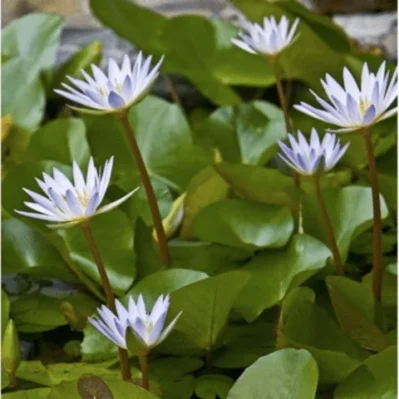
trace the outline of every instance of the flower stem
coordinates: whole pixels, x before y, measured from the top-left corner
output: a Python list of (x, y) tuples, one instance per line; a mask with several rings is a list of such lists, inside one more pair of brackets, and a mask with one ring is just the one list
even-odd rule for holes
[(157, 235), (160, 254), (163, 264), (167, 267), (170, 263), (170, 254), (167, 240), (155, 195), (151, 183), (147, 170), (136, 141), (134, 133), (129, 122), (127, 112), (123, 112), (120, 116), (120, 119), (125, 131), (129, 143), (134, 156), (147, 197), (153, 220), (155, 230)]
[(142, 375), (142, 387), (147, 390), (149, 390), (149, 380), (148, 363), (148, 359), (147, 354), (143, 354), (145, 355), (140, 355), (138, 356)]
[[(90, 228), (89, 224), (81, 225), (82, 230), (88, 242), (89, 247), (94, 259), (96, 264), (106, 296), (108, 306), (111, 311), (116, 312), (115, 303), (115, 299), (106, 271), (104, 264), (97, 246), (94, 239), (91, 228)], [(131, 374), (128, 361), (128, 354), (126, 349), (119, 348), (119, 352), (120, 366), (122, 378), (126, 381), (131, 379)]]
[[(293, 133), (293, 127), (289, 115), (288, 102), (282, 84), (280, 70), (278, 63), (278, 58), (270, 61), (273, 68), (279, 99), (281, 107), (283, 111), (285, 123), (286, 132), (290, 132)], [(303, 234), (302, 217), (302, 205), (299, 201), (298, 209), (294, 211), (297, 222), (298, 232)], [(295, 186), (299, 189), (301, 185), (300, 176), (297, 172), (293, 172), (292, 176)]]
[(8, 375), (10, 383), (10, 387), (14, 389), (16, 389), (18, 386), (17, 379), (15, 373), (16, 372), (11, 372), (13, 373), (8, 373)]
[(207, 349), (206, 355), (206, 359), (205, 357), (206, 363), (206, 367), (209, 372), (212, 368), (212, 351), (210, 348), (208, 351)]
[(334, 260), (338, 273), (343, 276), (346, 275), (342, 264), (340, 255), (330, 218), (324, 201), (321, 189), (320, 184), (319, 176), (315, 175), (313, 178), (316, 195), (320, 208), (321, 212), (325, 225), (328, 239), (331, 252), (332, 252)]
[(380, 206), (380, 201), (379, 186), (376, 163), (373, 151), (373, 147), (371, 133), (368, 129), (365, 129), (363, 136), (364, 137), (367, 154), (369, 167), (369, 172), (372, 190), (374, 223), (373, 230), (373, 291), (376, 301), (380, 302), (382, 293), (382, 270), (383, 272), (382, 263), (382, 222)]
[(286, 131), (289, 132), (293, 133), (293, 129), (290, 118), (289, 117), (288, 104), (287, 99), (284, 92), (282, 84), (280, 70), (278, 65), (278, 61), (277, 59), (271, 62), (273, 69), (275, 77), (277, 89), (279, 97), (279, 99), (284, 116)]

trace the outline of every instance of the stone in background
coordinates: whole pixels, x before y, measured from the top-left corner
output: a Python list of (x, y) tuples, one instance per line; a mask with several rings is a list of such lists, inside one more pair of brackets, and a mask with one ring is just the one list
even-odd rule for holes
[[(56, 12), (66, 18), (66, 27), (63, 33), (59, 55), (59, 61), (65, 60), (79, 48), (95, 39), (103, 41), (105, 58), (114, 57), (119, 60), (125, 52), (134, 54), (133, 47), (127, 42), (119, 38), (111, 31), (102, 27), (91, 14), (87, 0), (3, 0), (3, 14), (2, 25), (19, 16), (32, 12)], [(299, 0), (306, 6), (321, 12), (332, 13), (333, 20), (345, 29), (351, 38), (355, 39), (360, 45), (380, 47), (389, 59), (397, 59), (397, 14), (396, 10), (385, 12), (370, 12), (370, 10), (395, 9), (397, 3), (393, 0)], [(181, 14), (194, 13), (216, 18), (236, 20), (238, 13), (226, 0), (135, 0), (138, 3), (170, 16)], [(346, 14), (354, 11), (368, 11), (364, 13)]]

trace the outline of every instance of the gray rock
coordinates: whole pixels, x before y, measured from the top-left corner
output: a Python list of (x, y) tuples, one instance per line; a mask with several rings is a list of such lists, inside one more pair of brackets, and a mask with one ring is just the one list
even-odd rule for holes
[(345, 14), (335, 15), (333, 18), (334, 22), (341, 26), (348, 34), (352, 38), (359, 42), (361, 45), (381, 47), (386, 55), (393, 60), (397, 58), (397, 12), (382, 12), (384, 13), (368, 14)]

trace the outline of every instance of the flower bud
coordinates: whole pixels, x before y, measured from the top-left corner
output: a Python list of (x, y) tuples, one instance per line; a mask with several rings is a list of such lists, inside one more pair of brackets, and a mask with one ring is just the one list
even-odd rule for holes
[(72, 328), (79, 331), (84, 329), (86, 327), (87, 321), (87, 317), (86, 317), (73, 305), (69, 302), (65, 301), (60, 304), (60, 309), (62, 313)]
[(14, 324), (13, 320), (10, 319), (7, 324), (5, 329), (3, 338), (2, 343), (2, 363), (4, 370), (10, 376), (10, 380), (14, 380), (15, 373), (20, 363), (20, 345), (17, 331)]

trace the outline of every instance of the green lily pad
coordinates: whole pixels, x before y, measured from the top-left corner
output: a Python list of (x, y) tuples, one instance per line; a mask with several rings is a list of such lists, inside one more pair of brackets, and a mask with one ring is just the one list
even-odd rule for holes
[(202, 130), (202, 134), (207, 136), (219, 150), (223, 159), (228, 162), (235, 163), (240, 163), (252, 165), (263, 165), (272, 158), (278, 149), (277, 140), (286, 138), (286, 133), (282, 111), (273, 105), (262, 101), (255, 101), (255, 102), (243, 104), (236, 106), (228, 106), (220, 108), (213, 112), (209, 117)]
[(335, 276), (329, 276), (326, 281), (332, 303), (338, 320), (343, 330), (348, 332), (354, 340), (366, 349), (379, 352), (385, 349), (389, 344), (388, 339), (374, 321), (377, 307), (372, 293), (360, 283), (352, 281), (347, 278)]
[(283, 302), (278, 332), (278, 347), (290, 347), (306, 349), (309, 351), (317, 362), (319, 370), (319, 378), (321, 384), (335, 384), (343, 382), (347, 376), (365, 360), (367, 353), (360, 348), (327, 314), (326, 310), (314, 304), (314, 295), (310, 289), (299, 287), (290, 292)]
[(81, 119), (73, 118), (66, 118), (53, 121), (45, 125), (36, 132), (32, 137), (26, 156), (27, 160), (34, 161), (50, 160), (66, 164), (71, 164), (75, 161), (86, 170), (90, 156), (90, 150), (87, 142), (85, 125)]
[(77, 281), (75, 277), (70, 271), (67, 265), (57, 250), (49, 240), (43, 235), (18, 219), (10, 218), (2, 222), (2, 233), (3, 267), (2, 271), (3, 275), (15, 273), (28, 274), (33, 278), (42, 279), (58, 278), (62, 280), (72, 282)]
[[(104, 262), (108, 277), (114, 292), (119, 295), (124, 294), (130, 287), (135, 277), (136, 272), (135, 261), (135, 254), (133, 249), (134, 239), (134, 234), (133, 227), (124, 213), (118, 209), (114, 209), (113, 211), (99, 215), (92, 220), (91, 225), (93, 236), (101, 256)], [(101, 285), (101, 279), (96, 265), (87, 241), (79, 227), (75, 227), (68, 229), (60, 230), (59, 234), (63, 237), (72, 259), (90, 278)]]
[(251, 278), (247, 285), (240, 294), (234, 306), (244, 318), (250, 322), (257, 318), (263, 310), (267, 309), (280, 303), (288, 292), (308, 279), (325, 266), (326, 261), (330, 254), (329, 250), (324, 244), (310, 236), (302, 234), (293, 237), (288, 247), (281, 250), (269, 251), (261, 252), (254, 257), (242, 269), (251, 273)]
[(199, 281), (206, 279), (208, 275), (202, 272), (190, 270), (179, 269), (173, 268), (174, 269), (160, 271), (152, 274), (140, 281), (127, 293), (126, 298), (131, 295), (136, 300), (141, 293), (145, 299), (147, 307), (151, 308), (155, 303), (158, 297), (161, 295), (169, 294), (181, 288)]
[(369, 358), (359, 367), (352, 373), (348, 377), (345, 381), (336, 388), (334, 395), (334, 399), (395, 399), (397, 396), (397, 350), (394, 345), (380, 353)]
[(311, 399), (315, 397), (318, 381), (318, 369), (317, 364), (309, 351), (302, 349), (298, 350), (289, 348), (277, 351), (276, 352), (258, 359), (255, 363), (246, 369), (233, 386), (228, 394), (227, 399), (244, 399), (248, 398), (271, 399), (279, 399), (284, 397), (302, 399)]
[(196, 384), (195, 392), (198, 397), (202, 399), (216, 399), (218, 398), (222, 399), (226, 399), (229, 391), (233, 384), (234, 384), (234, 380), (230, 377), (224, 375), (214, 374), (207, 374), (201, 376), (197, 379)]
[(253, 250), (264, 248), (279, 248), (284, 246), (288, 241), (294, 229), (294, 222), (289, 208), (262, 204), (249, 201), (232, 199), (222, 201), (212, 204), (200, 211), (193, 223), (193, 231), (195, 235), (203, 241), (207, 241), (230, 246)]
[(294, 206), (298, 201), (299, 193), (294, 183), (292, 178), (275, 169), (262, 167), (251, 165), (244, 165), (224, 162), (213, 166), (220, 175), (233, 189), (236, 194), (242, 198), (273, 205), (285, 205)]
[[(351, 241), (361, 233), (367, 230), (372, 226), (373, 220), (373, 214), (371, 188), (365, 187), (359, 187), (351, 186), (336, 190), (325, 190), (323, 194), (326, 205), (333, 227), (337, 242), (343, 262), (347, 257)], [(328, 245), (324, 224), (321, 218), (320, 208), (314, 194), (309, 192), (305, 197), (304, 206), (304, 228), (305, 232), (319, 238)], [(388, 215), (388, 210), (384, 200), (381, 196), (381, 214), (384, 220)]]
[(218, 174), (210, 166), (201, 171), (191, 179), (187, 187), (187, 193), (184, 202), (184, 216), (182, 228), (179, 236), (186, 239), (192, 238), (192, 224), (197, 214), (205, 207), (213, 203), (226, 198), (228, 193), (228, 186)]
[[(176, 325), (175, 330), (183, 335), (186, 341), (194, 348), (205, 350), (212, 350), (215, 346), (222, 331), (226, 324), (234, 302), (238, 294), (248, 281), (249, 276), (246, 272), (238, 271), (233, 271), (199, 281), (179, 289), (171, 293), (171, 305), (168, 318), (175, 317), (178, 313), (183, 312)], [(163, 351), (167, 346), (168, 342), (175, 333), (174, 331), (169, 338), (165, 341)], [(181, 342), (182, 350), (185, 344)]]

